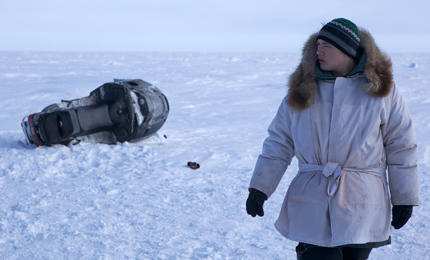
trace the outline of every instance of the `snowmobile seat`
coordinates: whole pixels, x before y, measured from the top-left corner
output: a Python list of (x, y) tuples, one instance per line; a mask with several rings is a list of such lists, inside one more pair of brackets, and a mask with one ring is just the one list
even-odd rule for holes
[(117, 126), (126, 121), (121, 105), (117, 102), (111, 102), (109, 103), (105, 103), (65, 110), (54, 111), (45, 115), (41, 122), (41, 130), (43, 138), (50, 144), (62, 143), (65, 140), (78, 136), (87, 135), (101, 131), (113, 130)]
[(93, 107), (95, 106), (88, 107), (84, 107), (74, 110), (76, 112), (80, 128), (83, 133), (90, 133), (98, 129), (108, 128), (112, 126), (113, 123), (109, 116), (109, 108), (107, 104), (102, 104), (104, 105)]

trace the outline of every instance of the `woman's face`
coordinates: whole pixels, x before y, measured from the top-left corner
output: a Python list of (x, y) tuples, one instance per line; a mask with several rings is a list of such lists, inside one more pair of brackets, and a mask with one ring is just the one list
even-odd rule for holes
[(317, 41), (317, 46), (318, 46), (316, 54), (317, 54), (319, 63), (322, 70), (326, 71), (330, 71), (336, 76), (346, 76), (350, 71), (349, 64), (352, 59), (331, 44), (323, 40), (319, 39)]

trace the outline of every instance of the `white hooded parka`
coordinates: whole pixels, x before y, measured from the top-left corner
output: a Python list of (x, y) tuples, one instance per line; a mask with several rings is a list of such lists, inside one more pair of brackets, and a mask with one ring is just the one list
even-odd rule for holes
[(299, 164), (299, 171), (290, 184), (278, 219), (275, 224), (276, 229), (285, 237), (292, 240), (327, 247), (354, 244), (361, 244), (385, 241), (391, 236), (391, 205), (418, 205), (419, 179), (417, 160), (417, 148), (413, 126), (408, 109), (392, 78), (391, 60), (376, 45), (370, 34), (365, 29), (360, 29), (361, 42), (359, 48), (363, 49), (366, 64), (363, 72), (345, 77), (339, 77), (330, 80), (316, 79), (315, 65), (317, 61), (316, 33), (311, 36), (305, 45), (301, 63), (290, 77), (289, 90), (268, 130), (269, 134), (263, 145), (263, 150), (257, 161), (250, 186), (263, 192), (269, 197), (273, 194), (293, 157), (297, 157)]

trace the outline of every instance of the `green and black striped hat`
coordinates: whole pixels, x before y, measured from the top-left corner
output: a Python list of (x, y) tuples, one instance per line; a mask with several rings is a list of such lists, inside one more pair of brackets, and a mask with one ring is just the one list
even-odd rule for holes
[(342, 18), (338, 18), (331, 21), (323, 26), (318, 34), (317, 39), (321, 39), (332, 44), (341, 51), (347, 55), (354, 58), (356, 54), (360, 41), (359, 31), (356, 25), (352, 22), (346, 19)]

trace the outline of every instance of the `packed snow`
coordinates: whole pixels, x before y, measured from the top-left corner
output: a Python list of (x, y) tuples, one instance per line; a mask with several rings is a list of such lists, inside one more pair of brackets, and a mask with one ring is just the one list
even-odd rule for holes
[[(273, 227), (286, 191), (297, 170), (297, 160), (290, 166), (276, 192), (265, 204), (265, 217), (253, 218), (246, 214), (245, 203), (248, 193), (247, 188), (269, 124), (285, 94), (288, 75), (297, 67), (301, 54), (273, 53), (122, 53), (0, 52), (0, 259), (267, 259), (296, 259), (295, 250), (296, 242), (286, 240)], [(86, 96), (94, 89), (115, 78), (126, 79), (140, 78), (157, 86), (168, 98), (171, 110), (165, 125), (152, 137), (138, 142), (113, 145), (85, 143), (67, 146), (59, 145), (37, 148), (27, 145), (20, 124), (23, 117), (40, 111), (49, 104)], [(430, 53), (417, 54), (392, 54), (395, 79), (410, 109), (416, 129), (421, 177), (420, 206), (415, 208), (413, 216), (404, 228), (394, 231), (391, 245), (373, 250), (369, 259), (429, 259), (430, 253), (430, 176), (430, 88)], [(198, 162), (201, 167), (195, 171), (187, 166), (188, 161)]]

